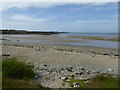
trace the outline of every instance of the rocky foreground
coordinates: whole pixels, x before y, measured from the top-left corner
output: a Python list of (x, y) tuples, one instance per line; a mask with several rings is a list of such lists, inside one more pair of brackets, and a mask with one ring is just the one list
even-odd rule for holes
[[(34, 70), (37, 74), (34, 79), (38, 82), (41, 82), (44, 86), (52, 88), (61, 88), (68, 87), (66, 88), (70, 87), (69, 88), (71, 87), (67, 85), (67, 86), (65, 86), (66, 84), (65, 85), (64, 80), (65, 82), (69, 82), (72, 80), (70, 79), (81, 80), (85, 83), (91, 82), (90, 81), (91, 79), (97, 75), (106, 75), (115, 76), (115, 77), (117, 76), (114, 71), (115, 70), (109, 69), (106, 71), (103, 70), (99, 71), (94, 70), (90, 70), (87, 68), (86, 68), (79, 66), (63, 67), (58, 68), (50, 66), (50, 65), (43, 64), (39, 65), (41, 64), (37, 65), (36, 63)], [(80, 87), (83, 85), (78, 84), (80, 83), (75, 82), (74, 84), (73, 82), (73, 87)]]

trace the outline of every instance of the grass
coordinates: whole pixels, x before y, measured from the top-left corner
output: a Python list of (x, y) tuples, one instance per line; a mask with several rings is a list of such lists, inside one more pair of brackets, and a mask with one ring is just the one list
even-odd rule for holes
[(33, 81), (33, 77), (37, 74), (33, 71), (33, 65), (30, 63), (24, 62), (26, 61), (21, 61), (16, 58), (11, 58), (3, 60), (2, 65), (2, 87), (5, 88), (46, 88), (42, 86), (43, 85), (37, 83)]
[(85, 87), (88, 88), (120, 88), (118, 84), (118, 78), (117, 77), (107, 76), (100, 75), (95, 77), (91, 80), (91, 82), (86, 84)]
[(118, 84), (118, 78), (117, 77), (109, 76), (107, 76), (99, 75), (95, 77), (90, 80), (90, 82), (86, 83), (84, 83), (84, 80), (75, 79), (73, 78), (69, 80), (71, 81), (65, 81), (64, 79), (64, 82), (70, 83), (68, 84), (72, 87), (73, 87), (73, 83), (79, 83), (80, 87), (78, 88), (120, 88), (120, 86)]
[(34, 77), (36, 74), (33, 70), (32, 64), (31, 66), (30, 63), (27, 63), (24, 61), (17, 60), (16, 58), (11, 58), (9, 59), (3, 60), (2, 65), (3, 77), (8, 77), (17, 78), (21, 79), (26, 78), (30, 79)]
[(11, 78), (5, 77), (3, 78), (2, 79), (2, 87), (5, 88), (45, 88), (43, 86), (35, 82), (31, 81), (29, 81), (29, 82), (24, 80)]
[(64, 82), (70, 83), (69, 84), (72, 88), (73, 86), (74, 88), (73, 83), (79, 83), (81, 89), (84, 85), (84, 80), (81, 80), (72, 78), (68, 80), (71, 80), (69, 81), (64, 80)]

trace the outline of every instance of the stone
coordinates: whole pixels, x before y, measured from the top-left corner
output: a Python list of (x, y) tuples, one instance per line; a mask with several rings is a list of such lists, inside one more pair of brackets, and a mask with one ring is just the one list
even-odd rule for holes
[(91, 81), (86, 81), (83, 83), (87, 83)]
[(73, 68), (72, 67), (68, 67), (67, 70), (71, 72), (74, 70), (72, 70)]
[(61, 79), (66, 80), (68, 79), (67, 75), (66, 77), (61, 77)]
[(74, 77), (74, 75), (71, 75), (71, 77)]
[(80, 87), (79, 83), (73, 83), (73, 85), (75, 88)]
[(36, 76), (33, 78), (37, 79), (40, 77)]
[(114, 71), (112, 69), (108, 69), (108, 71)]
[(69, 82), (71, 80), (67, 79), (69, 80), (65, 80)]
[(114, 73), (114, 70), (113, 69), (109, 69), (106, 71), (110, 74)]
[(75, 72), (75, 74), (77, 74), (78, 76), (78, 74), (82, 75), (84, 73), (82, 72)]

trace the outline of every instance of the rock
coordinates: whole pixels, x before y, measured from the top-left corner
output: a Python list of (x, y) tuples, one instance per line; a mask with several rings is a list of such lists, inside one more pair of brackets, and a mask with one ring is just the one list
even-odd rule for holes
[(86, 73), (89, 74), (92, 72), (88, 70), (87, 71), (86, 69)]
[(37, 79), (40, 77), (36, 76), (33, 78)]
[(106, 71), (110, 74), (114, 73), (114, 70), (113, 69), (109, 69)]
[(7, 56), (7, 57), (11, 55), (9, 54), (4, 54), (1, 56)]
[(74, 71), (72, 70), (73, 68), (72, 67), (68, 67), (67, 70), (70, 72)]
[(73, 85), (75, 88), (80, 87), (79, 83), (73, 83)]
[(114, 56), (120, 56), (116, 54), (115, 54)]
[(79, 68), (83, 71), (85, 71), (85, 68), (81, 67)]
[(61, 77), (61, 79), (66, 80), (68, 79), (67, 75), (66, 77)]
[(74, 75), (71, 75), (71, 77), (74, 77)]
[(33, 48), (33, 46), (27, 46), (25, 47), (32, 48)]
[(82, 75), (84, 73), (82, 72), (77, 71), (77, 72), (74, 73), (77, 74), (78, 76), (78, 74)]
[(83, 82), (86, 83), (91, 82), (87, 80), (88, 81)]
[(37, 65), (36, 64), (35, 69), (39, 69), (39, 65)]
[(114, 71), (112, 69), (108, 69), (108, 71)]
[(106, 53), (105, 53), (102, 55), (110, 55)]
[(69, 82), (71, 80), (67, 79), (69, 80), (65, 80)]
[(81, 87), (78, 85), (74, 85), (75, 88)]

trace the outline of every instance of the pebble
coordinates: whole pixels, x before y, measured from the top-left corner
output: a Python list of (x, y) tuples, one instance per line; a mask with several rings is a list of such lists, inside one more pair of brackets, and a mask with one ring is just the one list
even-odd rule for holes
[[(90, 81), (87, 79), (89, 79), (96, 76), (97, 75), (104, 74), (104, 75), (109, 73), (110, 74), (115, 75), (114, 72), (114, 70), (113, 69), (109, 69), (106, 71), (101, 70), (101, 71), (94, 70), (90, 70), (86, 68), (79, 66), (64, 67), (56, 68), (46, 64), (37, 65), (37, 62), (34, 68), (35, 72), (39, 73), (41, 76), (42, 77), (46, 77), (48, 76), (54, 79), (60, 79), (69, 81), (70, 78), (78, 79), (83, 80), (88, 80), (84, 82), (86, 83)], [(35, 75), (35, 79), (37, 79), (40, 77), (36, 76)]]
[(76, 87), (80, 87), (79, 83), (73, 83), (73, 85), (76, 89)]

